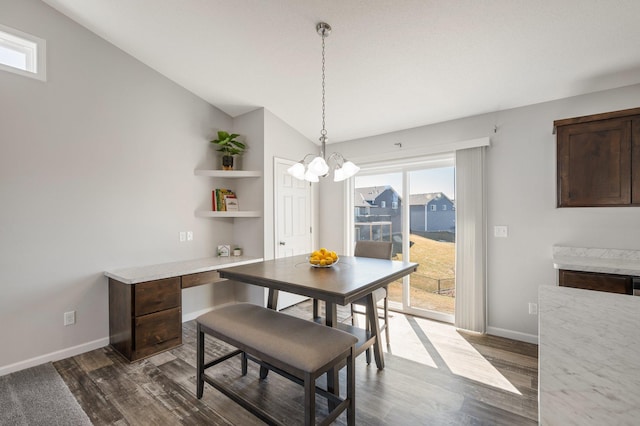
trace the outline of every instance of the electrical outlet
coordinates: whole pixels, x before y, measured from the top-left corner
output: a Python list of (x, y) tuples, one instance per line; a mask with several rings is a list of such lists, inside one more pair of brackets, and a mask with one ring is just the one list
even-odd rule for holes
[(529, 314), (532, 315), (537, 315), (538, 311), (537, 303), (529, 302), (528, 306)]
[(64, 312), (64, 326), (67, 326), (75, 324), (75, 311)]
[(186, 240), (186, 232), (182, 231), (180, 232), (179, 233), (179, 241), (181, 242), (185, 242)]
[(494, 237), (503, 238), (507, 238), (508, 236), (508, 226), (494, 226)]
[(188, 230), (186, 235), (187, 241), (192, 241), (193, 239), (193, 232)]

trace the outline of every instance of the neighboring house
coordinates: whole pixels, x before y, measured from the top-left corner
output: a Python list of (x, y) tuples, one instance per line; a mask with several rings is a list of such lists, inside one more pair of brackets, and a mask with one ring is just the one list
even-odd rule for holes
[(389, 240), (391, 233), (402, 232), (402, 219), (401, 215), (402, 201), (400, 195), (389, 185), (383, 186), (356, 188), (354, 201), (355, 209), (356, 240)]
[(435, 193), (417, 194), (410, 196), (410, 231), (442, 231), (455, 232), (455, 203), (440, 191)]

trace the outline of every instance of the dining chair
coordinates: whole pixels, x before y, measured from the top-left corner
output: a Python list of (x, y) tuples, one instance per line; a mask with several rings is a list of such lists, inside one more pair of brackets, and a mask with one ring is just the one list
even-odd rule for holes
[[(359, 257), (364, 257), (384, 259), (391, 259), (392, 255), (393, 243), (384, 241), (373, 241), (363, 240), (357, 241), (354, 251), (354, 256)], [(383, 323), (380, 327), (380, 332), (385, 331), (386, 342), (388, 346), (390, 342), (388, 322), (388, 285), (373, 291), (375, 307), (383, 309), (382, 313), (378, 312), (378, 319), (382, 319)], [(366, 316), (366, 297), (357, 300), (351, 304), (351, 317), (352, 325), (356, 325), (356, 314), (361, 314)], [(366, 356), (367, 363), (370, 363), (370, 349), (366, 349)], [(384, 302), (382, 307), (378, 307), (377, 304), (382, 299)], [(367, 331), (371, 328), (367, 320), (366, 325)]]

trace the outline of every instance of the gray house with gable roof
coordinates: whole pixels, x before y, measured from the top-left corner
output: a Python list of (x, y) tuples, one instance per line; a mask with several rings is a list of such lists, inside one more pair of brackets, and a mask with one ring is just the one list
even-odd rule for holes
[(455, 232), (455, 203), (440, 191), (435, 193), (415, 194), (410, 196), (410, 231), (424, 231), (431, 232), (442, 231)]

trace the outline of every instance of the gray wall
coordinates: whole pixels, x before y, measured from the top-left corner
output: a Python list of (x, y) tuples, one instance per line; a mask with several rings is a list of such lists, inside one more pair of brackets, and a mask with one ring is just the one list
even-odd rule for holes
[[(255, 117), (254, 127), (260, 122), (260, 129), (263, 133), (264, 147), (262, 162), (261, 166), (263, 170), (263, 192), (262, 197), (264, 205), (262, 222), (264, 227), (260, 236), (254, 239), (262, 244), (261, 249), (265, 259), (273, 259), (275, 255), (274, 204), (274, 157), (298, 162), (306, 153), (319, 152), (319, 148), (306, 138), (265, 108), (249, 114)], [(254, 303), (265, 304), (265, 289), (247, 285), (238, 285), (236, 296), (237, 300), (246, 300)], [(312, 209), (317, 204), (318, 190), (316, 185), (313, 192)], [(314, 231), (319, 229), (317, 214), (312, 218)], [(246, 124), (246, 119), (241, 122)], [(240, 121), (236, 118), (236, 124)]]
[[(447, 122), (339, 144), (331, 147), (355, 161), (364, 152), (377, 152), (390, 158), (402, 156), (404, 150), (428, 149), (440, 150), (448, 144), (488, 136), (492, 139), (487, 151), (488, 213), (488, 329), (490, 333), (531, 341), (537, 339), (537, 316), (528, 314), (528, 303), (537, 301), (538, 285), (556, 283), (556, 272), (553, 268), (550, 249), (554, 244), (627, 249), (640, 249), (640, 208), (588, 208), (556, 209), (555, 204), (555, 137), (552, 133), (553, 120), (636, 107), (640, 98), (640, 85), (607, 91)], [(339, 229), (344, 220), (344, 210), (338, 204), (344, 200), (344, 186), (326, 180), (321, 183), (321, 226), (332, 224), (331, 229)], [(320, 242), (323, 246), (339, 248), (343, 246), (343, 236), (332, 233), (323, 233)], [(492, 237), (494, 225), (509, 225), (509, 237), (505, 239)], [(402, 142), (402, 151), (393, 145)], [(322, 202), (330, 196), (332, 203)], [(497, 132), (492, 131), (497, 124)]]
[[(0, 4), (0, 23), (47, 39), (48, 82), (44, 82), (0, 71), (0, 280), (0, 372), (4, 366), (80, 345), (104, 345), (108, 336), (108, 292), (103, 270), (215, 255), (215, 245), (233, 241), (232, 229), (215, 221), (193, 217), (195, 208), (210, 201), (211, 183), (205, 178), (193, 176), (196, 166), (218, 167), (208, 142), (218, 129), (231, 129), (231, 118), (37, 0), (3, 0)], [(205, 308), (220, 298), (234, 297), (225, 286), (203, 286), (183, 292), (183, 308), (186, 313)], [(77, 325), (63, 327), (63, 312), (77, 310)], [(194, 242), (179, 243), (178, 233), (189, 230), (194, 232)]]

